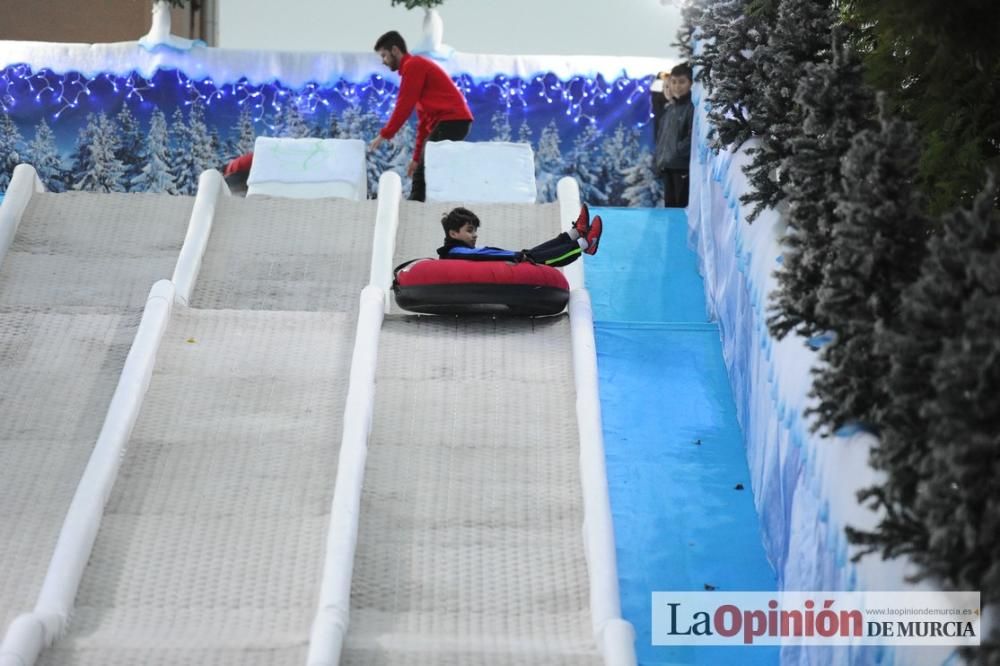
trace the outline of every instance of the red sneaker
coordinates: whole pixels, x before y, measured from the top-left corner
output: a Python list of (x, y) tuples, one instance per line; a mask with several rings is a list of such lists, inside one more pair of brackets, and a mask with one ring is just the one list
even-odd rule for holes
[(590, 229), (590, 218), (588, 206), (584, 202), (581, 207), (578, 217), (573, 224), (573, 228), (579, 233), (580, 237), (586, 237)]
[(590, 228), (586, 236), (588, 247), (583, 251), (587, 254), (592, 255), (596, 254), (602, 233), (603, 222), (599, 215), (594, 217), (591, 223)]

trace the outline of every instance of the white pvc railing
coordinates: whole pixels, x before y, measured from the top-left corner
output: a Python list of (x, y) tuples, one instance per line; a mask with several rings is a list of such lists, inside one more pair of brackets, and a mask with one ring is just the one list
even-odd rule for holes
[(65, 630), (78, 588), (100, 526), (105, 504), (109, 496), (153, 371), (157, 351), (171, 313), (175, 292), (174, 286), (170, 281), (160, 280), (152, 287), (134, 340), (127, 357), (98, 439), (67, 513), (34, 610), (18, 617), (12, 622), (0, 647), (0, 666), (32, 666), (43, 648), (50, 646)]
[(368, 444), (374, 409), (375, 381), (379, 338), (384, 315), (388, 308), (388, 289), (391, 283), (401, 187), (399, 177), (388, 171), (379, 180), (379, 199), (373, 241), (370, 284), (362, 290), (347, 396), (344, 412), (342, 437), (327, 539), (325, 562), (317, 613), (312, 624), (307, 662), (308, 666), (338, 666), (349, 623), (351, 583), (359, 528), (360, 508)]
[(393, 278), (393, 257), (399, 217), (399, 207), (401, 196), (401, 180), (395, 172), (387, 171), (379, 178), (378, 205), (374, 235), (369, 284), (382, 290), (385, 297), (385, 308), (387, 313), (390, 305), (389, 295)]
[[(584, 515), (583, 536), (590, 586), (590, 603), (593, 635), (606, 665), (611, 666), (634, 666), (637, 660), (634, 647), (635, 635), (632, 625), (621, 617), (621, 612), (614, 533), (607, 479), (600, 405), (592, 307), (589, 294), (584, 287), (583, 260), (568, 265), (564, 271), (572, 289), (569, 305), (576, 400), (577, 423), (580, 439), (580, 465)], [(575, 219), (580, 209), (579, 188), (574, 179), (562, 178), (557, 185), (561, 218), (565, 220)]]
[(186, 236), (173, 273), (172, 281), (176, 287), (176, 296), (178, 303), (187, 306), (201, 267), (204, 254), (212, 228), (217, 203), (219, 196), (231, 196), (230, 191), (219, 171), (212, 169), (202, 173), (199, 179), (199, 185)]
[[(566, 225), (568, 220), (575, 220), (579, 213), (581, 205), (579, 187), (574, 178), (564, 177), (557, 184), (557, 197), (559, 204), (561, 225)], [(567, 280), (571, 291), (584, 287), (584, 261), (581, 259), (572, 263), (562, 269)]]
[(19, 164), (15, 168), (10, 182), (0, 206), (0, 267), (8, 250), (13, 241), (25, 210), (34, 193), (46, 192), (44, 185), (40, 180), (35, 169), (27, 164)]

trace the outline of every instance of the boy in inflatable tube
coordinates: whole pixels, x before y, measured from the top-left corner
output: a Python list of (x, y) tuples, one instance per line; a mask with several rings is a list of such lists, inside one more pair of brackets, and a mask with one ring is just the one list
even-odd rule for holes
[(493, 247), (475, 247), (481, 222), (473, 212), (463, 207), (458, 207), (445, 214), (441, 221), (445, 234), (444, 245), (437, 250), (438, 258), (489, 261), (507, 261), (518, 263), (525, 261), (559, 268), (571, 263), (584, 254), (595, 255), (598, 249), (603, 224), (599, 215), (590, 220), (588, 207), (584, 204), (570, 231), (560, 233), (557, 237), (532, 248), (517, 252)]

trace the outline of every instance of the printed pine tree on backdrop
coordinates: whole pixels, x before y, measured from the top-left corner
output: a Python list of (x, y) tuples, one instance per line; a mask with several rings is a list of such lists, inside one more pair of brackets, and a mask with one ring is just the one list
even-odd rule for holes
[(569, 175), (578, 181), (581, 199), (591, 205), (599, 206), (608, 204), (607, 193), (599, 187), (607, 181), (604, 170), (601, 157), (598, 153), (597, 149), (600, 138), (600, 132), (595, 123), (585, 121), (581, 130), (575, 137), (569, 163)]
[(17, 127), (9, 115), (0, 111), (0, 192), (5, 192), (9, 185), (15, 167), (22, 161), (21, 154), (23, 139)]
[[(931, 239), (917, 280), (902, 293), (899, 318), (892, 327), (878, 332), (877, 346), (891, 358), (886, 390), (893, 399), (881, 418), (880, 442), (872, 452), (872, 465), (886, 474), (884, 484), (864, 490), (859, 497), (884, 513), (880, 523), (872, 533), (848, 528), (851, 540), (866, 547), (861, 554), (878, 551), (885, 559), (908, 554), (919, 567), (921, 577), (932, 576), (952, 588), (983, 591), (983, 605), (1000, 602), (1000, 488), (996, 471), (1000, 465), (1000, 410), (996, 410), (996, 396), (1000, 394), (1000, 259), (1000, 216), (995, 209), (996, 185), (992, 179), (971, 210), (959, 210), (945, 217), (939, 231)], [(974, 654), (975, 664), (994, 664), (1000, 655), (997, 634)]]
[(256, 138), (256, 131), (252, 116), (249, 108), (245, 107), (241, 109), (236, 125), (236, 132), (237, 138), (235, 143), (232, 157), (242, 155), (253, 151)]
[(508, 111), (504, 110), (498, 110), (493, 115), (491, 119), (491, 127), (493, 134), (492, 141), (502, 141), (507, 142), (511, 141), (512, 135), (512, 130)]
[(115, 118), (118, 129), (119, 145), (116, 151), (116, 157), (124, 165), (123, 184), (126, 191), (132, 191), (132, 184), (141, 171), (142, 165), (141, 157), (146, 139), (138, 121), (129, 109), (127, 105), (123, 105), (120, 111)]
[(817, 312), (818, 291), (822, 284), (825, 267), (833, 258), (830, 247), (833, 228), (838, 222), (837, 205), (841, 190), (841, 161), (856, 134), (872, 125), (873, 94), (862, 82), (863, 73), (860, 60), (850, 47), (834, 44), (832, 62), (806, 65), (794, 99), (804, 112), (801, 130), (791, 141), (791, 155), (783, 161), (788, 202), (787, 225), (781, 266), (777, 273), (779, 288), (772, 296), (768, 323), (771, 333), (780, 339), (791, 330), (808, 337), (831, 330), (831, 323)]
[(126, 190), (124, 181), (125, 167), (116, 155), (120, 145), (118, 126), (102, 112), (96, 116), (88, 116), (88, 127), (82, 130), (78, 149), (88, 155), (82, 170), (72, 170), (78, 179), (73, 189), (98, 192), (122, 192)]
[(43, 117), (36, 127), (35, 137), (28, 146), (28, 159), (37, 171), (39, 178), (50, 192), (61, 192), (65, 190), (64, 174), (61, 158), (55, 142), (55, 135)]
[[(747, 220), (752, 221), (766, 208), (776, 206), (785, 196), (786, 183), (781, 180), (786, 171), (780, 166), (791, 155), (793, 139), (799, 134), (804, 112), (793, 98), (808, 65), (829, 61), (832, 30), (837, 19), (829, 0), (781, 0), (764, 44), (758, 47), (753, 54), (753, 64), (743, 85), (754, 91), (752, 109), (753, 131), (761, 137), (759, 144), (750, 150), (751, 162), (743, 168), (753, 188), (740, 199), (745, 204), (755, 204)], [(766, 13), (760, 12), (762, 25), (768, 17)]]
[(876, 329), (895, 326), (901, 292), (916, 279), (924, 249), (928, 223), (921, 211), (921, 199), (913, 187), (920, 148), (912, 125), (891, 117), (882, 102), (879, 128), (863, 130), (855, 137), (841, 163), (843, 185), (836, 212), (837, 220), (830, 233), (829, 259), (823, 268), (822, 281), (817, 293), (816, 311), (836, 337), (820, 351), (823, 362), (815, 372), (813, 391), (818, 400), (815, 411), (819, 424), (832, 432), (852, 421), (875, 427), (889, 400), (884, 381), (889, 371), (889, 355), (875, 344)]
[(168, 162), (169, 158), (169, 138), (166, 118), (160, 109), (155, 109), (151, 117), (149, 130), (143, 156), (143, 165), (141, 170), (131, 183), (135, 191), (176, 194), (177, 190)]
[(560, 178), (565, 175), (558, 128), (557, 123), (553, 120), (541, 131), (535, 156), (536, 178), (539, 202), (555, 201), (557, 193), (557, 183)]

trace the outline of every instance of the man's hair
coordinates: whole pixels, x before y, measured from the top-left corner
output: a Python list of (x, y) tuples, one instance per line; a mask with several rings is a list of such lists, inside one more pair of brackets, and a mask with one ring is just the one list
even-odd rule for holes
[(390, 51), (394, 45), (403, 53), (407, 53), (407, 49), (405, 41), (401, 34), (394, 30), (385, 33), (377, 39), (373, 50), (378, 51), (382, 49)]
[(692, 80), (692, 70), (691, 66), (687, 63), (682, 63), (672, 68), (671, 73), (670, 71), (671, 76), (685, 77), (689, 80)]
[(441, 223), (446, 235), (451, 231), (459, 231), (465, 224), (470, 224), (477, 229), (480, 225), (480, 220), (473, 212), (463, 207), (457, 207), (442, 216)]

